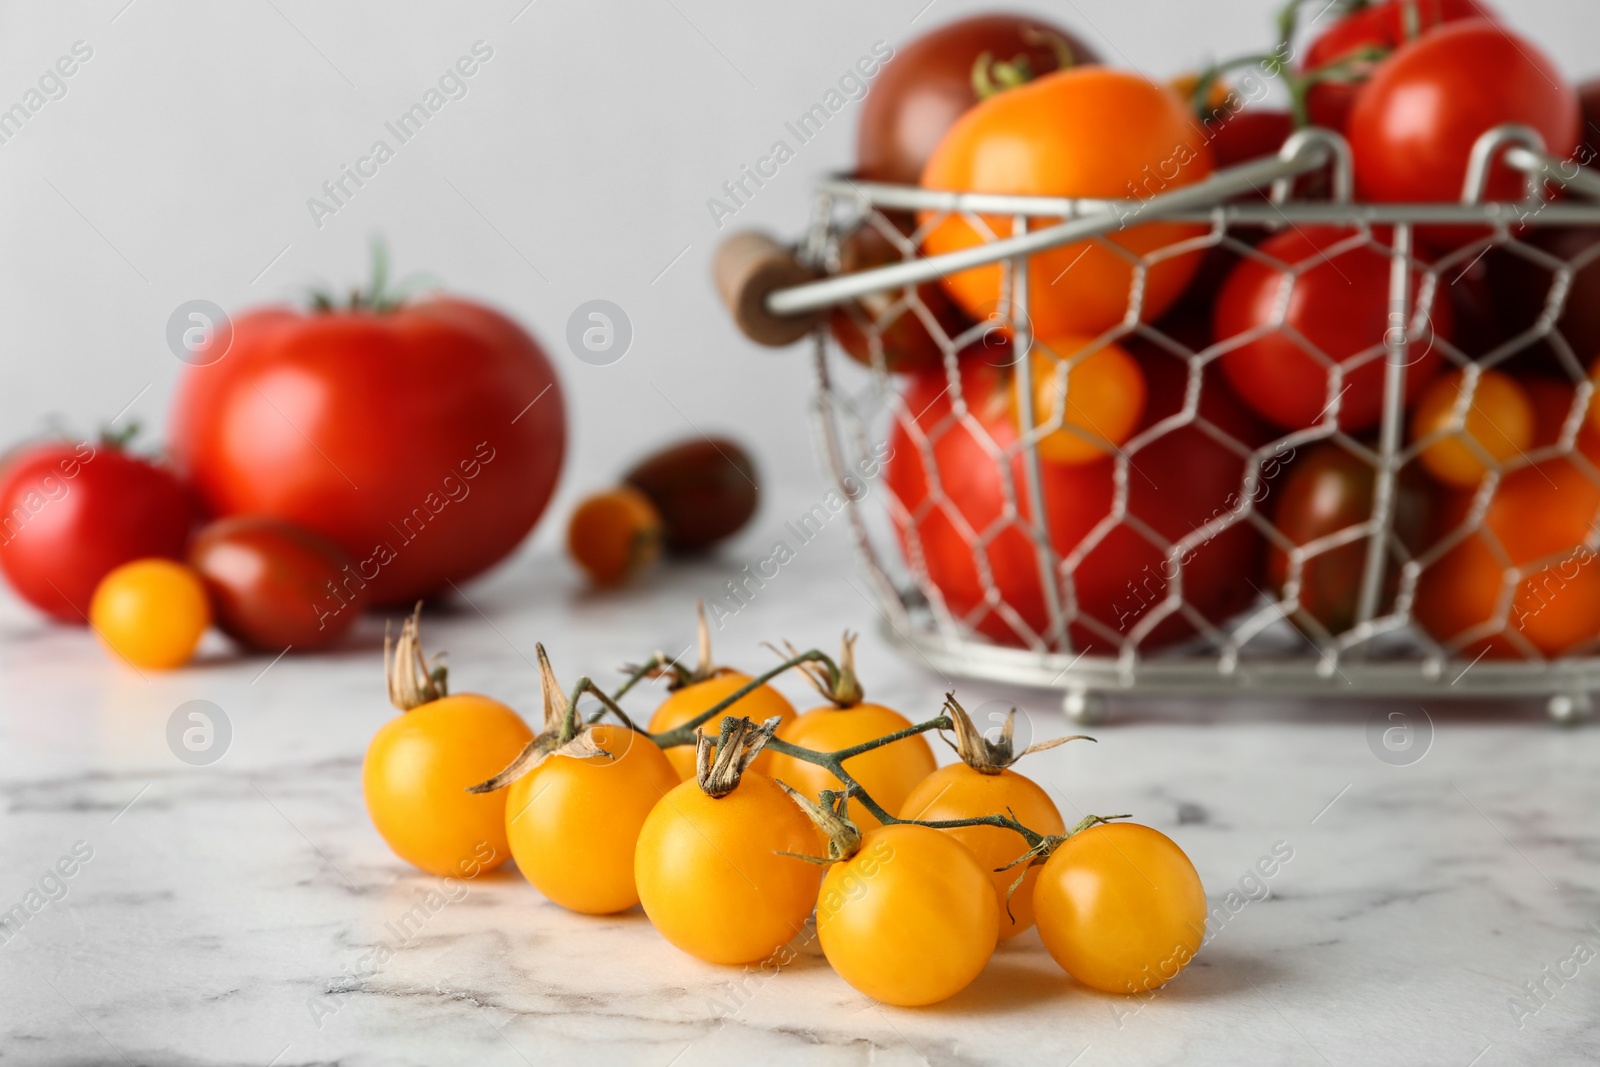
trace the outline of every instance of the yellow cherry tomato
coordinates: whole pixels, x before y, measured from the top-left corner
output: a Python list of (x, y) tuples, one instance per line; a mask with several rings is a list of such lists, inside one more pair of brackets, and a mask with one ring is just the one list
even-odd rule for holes
[(423, 703), (386, 723), (369, 744), (363, 767), (363, 789), (368, 810), (376, 829), (397, 855), (421, 869), (440, 876), (471, 877), (498, 866), (511, 856), (506, 827), (507, 790), (470, 795), (465, 788), (487, 780), (508, 765), (534, 736), (517, 713), (498, 701), (475, 694), (458, 694)]
[[(910, 727), (912, 723), (895, 711), (877, 704), (863, 703), (845, 709), (822, 706), (778, 727), (777, 738), (819, 752), (839, 751)], [(847, 759), (845, 768), (871, 797), (891, 814), (899, 810), (914, 787), (936, 769), (933, 752), (923, 736), (913, 736)], [(838, 779), (823, 767), (774, 752), (769, 774), (812, 800), (818, 800), (821, 790), (842, 788)], [(863, 830), (878, 826), (881, 822), (863, 806), (853, 801), (849, 807), (850, 818)]]
[(1158, 831), (1138, 824), (1112, 823), (1094, 826), (1063, 842), (1040, 870), (1033, 901), (1039, 933), (1050, 955), (1079, 982), (1102, 991), (1125, 994), (1155, 989), (1175, 977), (1197, 952), (1204, 937), (1207, 912), (1203, 887), (1192, 863), (1176, 843)]
[[(1033, 350), (1030, 358), (1034, 397), (1033, 426), (1046, 430), (1038, 443), (1039, 454), (1050, 461), (1067, 465), (1083, 464), (1105, 458), (1134, 434), (1144, 413), (1146, 394), (1144, 375), (1136, 361), (1121, 347), (1111, 343), (1081, 358), (1076, 355), (1094, 341), (1087, 337), (1065, 337)], [(1020, 376), (1013, 390), (1013, 401), (1021, 412)]]
[[(953, 820), (1009, 813), (1026, 827), (1047, 835), (1061, 835), (1066, 828), (1057, 808), (1042, 788), (1026, 777), (1007, 769), (991, 775), (979, 772), (962, 761), (939, 768), (915, 787), (898, 812), (899, 817), (924, 821)], [(1034, 922), (1033, 891), (1039, 868), (1028, 868), (1023, 884), (1010, 897), (1010, 915), (1007, 911), (1008, 892), (1022, 871), (1022, 867), (998, 870), (1018, 859), (1027, 850), (1027, 842), (1013, 830), (990, 826), (973, 826), (942, 830), (972, 850), (991, 880), (997, 904), (998, 939), (1005, 940), (1028, 929)]]
[(996, 945), (997, 907), (987, 874), (969, 848), (945, 833), (918, 825), (887, 825), (866, 832), (856, 855), (829, 867), (817, 901), (817, 935), (827, 960), (851, 986), (877, 1000), (899, 1006), (927, 1005), (946, 999), (970, 984), (989, 960)]
[(138, 668), (172, 669), (189, 661), (211, 619), (205, 586), (197, 573), (183, 564), (163, 559), (145, 559), (124, 564), (109, 572), (97, 586), (90, 605), (90, 624), (105, 645)]
[(803, 927), (816, 902), (822, 868), (781, 852), (815, 856), (825, 855), (825, 842), (808, 817), (770, 778), (747, 770), (735, 790), (719, 798), (708, 797), (693, 780), (680, 783), (654, 807), (640, 831), (635, 861), (638, 894), (647, 916), (667, 940), (684, 952), (712, 963), (739, 964), (766, 960), (784, 947)]
[[(650, 733), (660, 733), (685, 723), (723, 700), (751, 681), (749, 676), (734, 671), (685, 686), (671, 693), (655, 712), (649, 726)], [(775, 715), (786, 723), (796, 717), (792, 706), (776, 689), (763, 685), (729, 707), (723, 718), (747, 717), (758, 724)], [(695, 749), (691, 744), (667, 749), (666, 754), (681, 779), (693, 778), (695, 773)], [(771, 753), (761, 752), (750, 768), (760, 773), (770, 773)], [(714, 737), (718, 735), (722, 718), (704, 723), (700, 731)]]
[(634, 856), (641, 826), (657, 802), (680, 783), (678, 775), (662, 751), (648, 738), (620, 726), (595, 726), (592, 739), (612, 758), (552, 756), (510, 785), (505, 814), (511, 853), (524, 876), (550, 900), (570, 910), (590, 914), (608, 914), (628, 909), (639, 901), (634, 874)]
[(1445, 431), (1449, 434), (1422, 451), (1419, 462), (1433, 477), (1449, 486), (1468, 488), (1477, 486), (1487, 471), (1482, 455), (1486, 454), (1497, 465), (1514, 459), (1533, 446), (1536, 430), (1536, 411), (1532, 399), (1516, 380), (1501, 372), (1490, 370), (1481, 372), (1463, 423), (1454, 417), (1464, 386), (1464, 376), (1460, 371), (1442, 376), (1429, 385), (1418, 401), (1412, 417), (1412, 439), (1416, 441)]

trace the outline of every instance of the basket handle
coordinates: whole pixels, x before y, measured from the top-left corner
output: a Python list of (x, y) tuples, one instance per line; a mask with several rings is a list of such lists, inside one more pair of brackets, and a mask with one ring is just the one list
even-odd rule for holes
[(815, 327), (820, 315), (817, 311), (786, 315), (773, 314), (766, 305), (769, 294), (777, 290), (799, 286), (817, 279), (817, 273), (798, 259), (793, 251), (769, 235), (758, 231), (744, 231), (730, 236), (717, 248), (713, 261), (713, 277), (719, 293), (736, 325), (745, 336), (756, 343), (772, 347), (782, 347), (801, 339)]

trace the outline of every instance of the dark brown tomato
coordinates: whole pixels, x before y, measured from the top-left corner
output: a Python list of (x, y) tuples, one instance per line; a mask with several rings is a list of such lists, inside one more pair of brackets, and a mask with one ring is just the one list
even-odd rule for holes
[(863, 102), (857, 153), (858, 176), (865, 180), (916, 186), (930, 155), (951, 125), (979, 100), (974, 84), (974, 69), (983, 55), (1033, 77), (1071, 66), (1100, 62), (1094, 52), (1072, 33), (1031, 16), (992, 14), (959, 20), (939, 28), (911, 42), (886, 61)]
[(725, 438), (697, 438), (674, 445), (647, 457), (624, 476), (623, 481), (644, 493), (660, 514), (664, 527), (664, 543), (669, 551), (680, 553), (701, 552), (740, 531), (755, 513), (759, 501), (758, 478), (753, 460), (741, 446)]
[(218, 627), (233, 640), (248, 648), (273, 652), (321, 648), (338, 641), (355, 621), (366, 599), (367, 580), (357, 573), (345, 551), (333, 541), (289, 522), (265, 517), (238, 517), (215, 521), (201, 530), (190, 547), (189, 560), (205, 581)]
[[(918, 312), (904, 301), (904, 289), (872, 294), (833, 311), (830, 320), (831, 332), (844, 351), (863, 366), (874, 366), (872, 347), (867, 327), (878, 325), (885, 369), (892, 373), (912, 373), (940, 366), (944, 353)], [(878, 227), (869, 223), (858, 227), (840, 244), (840, 269), (843, 274), (867, 270), (902, 261), (901, 251)], [(954, 339), (972, 323), (955, 305), (937, 280), (916, 287), (917, 298), (948, 339)], [(911, 232), (915, 221), (908, 217), (894, 220), (904, 232)]]
[[(1591, 257), (1574, 273), (1562, 313), (1555, 326), (1585, 369), (1600, 355), (1600, 256), (1592, 256), (1600, 241), (1600, 228), (1538, 228), (1520, 238), (1529, 246), (1565, 262), (1575, 262), (1588, 253)], [(1553, 272), (1512, 251), (1494, 252), (1485, 258), (1488, 274), (1488, 290), (1494, 295), (1499, 319), (1507, 336), (1515, 336), (1534, 327), (1548, 307), (1555, 278)], [(1526, 352), (1515, 355), (1513, 369), (1528, 368), (1560, 372), (1555, 350), (1546, 340), (1535, 341)]]
[[(1376, 478), (1373, 466), (1340, 446), (1323, 443), (1305, 451), (1291, 469), (1271, 510), (1274, 526), (1294, 545), (1303, 546), (1369, 521), (1372, 513)], [(1303, 563), (1296, 621), (1309, 617), (1335, 635), (1350, 629), (1356, 621), (1369, 541), (1363, 537), (1317, 554)], [(1429, 498), (1427, 489), (1409, 468), (1398, 483), (1393, 526), (1402, 542), (1412, 553), (1419, 549), (1428, 532)], [(1269, 549), (1268, 576), (1276, 593), (1281, 596), (1290, 573), (1289, 553), (1275, 546)], [(1379, 610), (1392, 601), (1397, 585), (1398, 573), (1392, 559), (1388, 562)]]

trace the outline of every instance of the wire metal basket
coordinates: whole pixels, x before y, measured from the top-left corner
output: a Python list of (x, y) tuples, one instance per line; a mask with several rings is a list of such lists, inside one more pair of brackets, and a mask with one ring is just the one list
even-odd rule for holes
[[(826, 474), (846, 506), (863, 570), (881, 609), (887, 638), (911, 657), (951, 675), (1061, 690), (1067, 713), (1083, 721), (1100, 717), (1108, 694), (1359, 696), (1397, 698), (1540, 697), (1558, 720), (1586, 717), (1600, 680), (1600, 640), (1547, 657), (1512, 624), (1514, 602), (1527, 581), (1554, 565), (1553, 559), (1514, 560), (1482, 524), (1501, 482), (1518, 470), (1566, 457), (1597, 488), (1600, 472), (1577, 445), (1593, 392), (1586, 364), (1596, 353), (1574, 351), (1558, 327), (1574, 275), (1600, 255), (1600, 241), (1578, 258), (1559, 259), (1529, 241), (1539, 227), (1600, 227), (1600, 175), (1550, 155), (1527, 127), (1507, 126), (1483, 135), (1473, 150), (1461, 202), (1399, 205), (1355, 202), (1351, 151), (1339, 134), (1314, 128), (1296, 134), (1278, 154), (1145, 199), (1116, 201), (947, 193), (834, 178), (819, 183), (813, 224), (798, 248), (718, 271), (725, 295), (746, 333), (773, 344), (810, 334), (815, 351), (815, 430)], [(1307, 349), (1328, 370), (1329, 404), (1315, 425), (1262, 442), (1237, 441), (1202, 412), (1208, 368), (1237, 344), (1171, 336), (1143, 315), (1146, 282), (1156, 263), (1212, 251), (1257, 257), (1251, 236), (1311, 225), (1348, 228), (1352, 244), (1382, 253), (1389, 261), (1389, 328), (1370, 356), (1382, 364), (1382, 412), (1375, 432), (1362, 436), (1341, 430), (1342, 381), (1354, 365)], [(1039, 254), (1085, 241), (1121, 256), (1132, 266), (1127, 316), (1064, 362), (1071, 364), (1110, 344), (1137, 342), (1182, 361), (1182, 406), (1117, 447), (1105, 441), (1110, 505), (1091, 530), (1063, 542), (1045, 497), (1048, 466), (1037, 447), (1044, 434), (1066, 428), (1062, 412), (1035, 411), (1029, 296)], [(1457, 420), (1465, 420), (1481, 373), (1535, 349), (1572, 384), (1571, 407), (1558, 439), (1499, 462), (1485, 456), (1486, 475), (1458, 524), (1420, 548), (1397, 533), (1398, 484), (1421, 451), (1406, 435), (1406, 370), (1421, 343), (1439, 346), (1444, 364), (1464, 374)], [(1536, 319), (1487, 351), (1472, 352), (1426, 332), (1425, 314), (1440, 290), (1491, 252), (1526, 258), (1550, 273), (1550, 290)], [(1226, 507), (1177, 536), (1163, 534), (1128, 507), (1141, 456), (1172, 434), (1201, 432), (1239, 457), (1239, 482)], [(1372, 510), (1364, 521), (1301, 545), (1282, 534), (1264, 503), (1285, 456), (1327, 440), (1373, 466)], [(1418, 582), (1468, 536), (1485, 539), (1501, 565), (1503, 587), (1494, 617), (1443, 643), (1415, 623)], [(1225, 619), (1198, 608), (1185, 580), (1196, 553), (1233, 530), (1246, 530), (1287, 561), (1286, 577), (1274, 587), (1243, 573), (1228, 580), (1253, 584), (1248, 603)], [(1120, 530), (1150, 543), (1162, 575), (1131, 626), (1098, 616), (1077, 596), (1100, 544)], [(943, 354), (946, 390), (937, 426), (909, 407), (902, 380), (885, 367), (882, 336), (902, 316), (916, 316)], [(940, 434), (984, 436), (1002, 486), (1003, 506), (979, 529), (966, 522), (938, 476)], [(973, 415), (961, 370), (973, 344), (997, 329), (1008, 339), (1020, 433), (996, 441)], [(987, 264), (1003, 265), (1002, 296), (990, 320), (953, 334), (919, 295), (919, 285)], [(1301, 609), (1302, 577), (1318, 557), (1363, 545), (1353, 623), (1333, 633)], [(930, 567), (927, 516), (937, 513), (970, 547), (977, 587), (958, 598)], [(877, 227), (900, 260), (868, 270), (840, 272), (840, 242), (862, 224)], [(1184, 237), (1167, 247), (1137, 255), (1109, 240), (1130, 218), (1192, 224)], [(1039, 603), (1019, 607), (1016, 580), (997, 579), (991, 548), (1003, 537), (1031, 552)], [(892, 437), (914, 452), (888, 461), (921, 465), (923, 497), (903, 500), (876, 471)], [(961, 218), (985, 237), (974, 247), (931, 257), (921, 252), (922, 237), (947, 218)], [(821, 311), (845, 307), (871, 350), (870, 368), (840, 352)], [(1471, 226), (1483, 235), (1426, 262), (1414, 252), (1419, 228)], [(1484, 202), (1492, 169), (1509, 166), (1528, 178), (1523, 202)], [(1567, 553), (1600, 551), (1600, 526), (1590, 522), (1587, 537)], [(1296, 198), (1296, 183), (1321, 179), (1326, 197)], [(890, 214), (914, 212), (921, 223), (907, 234)], [(883, 293), (872, 317), (855, 302)], [(1469, 654), (1493, 635), (1496, 655)], [(994, 233), (996, 216), (1010, 220), (1011, 233)], [(1277, 264), (1296, 281), (1304, 265)]]

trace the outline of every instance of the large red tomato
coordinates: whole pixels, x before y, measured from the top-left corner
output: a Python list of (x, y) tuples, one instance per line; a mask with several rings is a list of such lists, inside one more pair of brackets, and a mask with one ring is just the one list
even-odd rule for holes
[(454, 298), (434, 298), (388, 310), (329, 311), (307, 314), (272, 307), (234, 321), (231, 348), (215, 363), (190, 368), (182, 381), (171, 428), (171, 450), (215, 514), (258, 514), (284, 519), (329, 537), (348, 552), (373, 604), (395, 604), (439, 592), (494, 565), (516, 547), (535, 524), (553, 491), (564, 452), (565, 414), (553, 368), (538, 344), (516, 323), (491, 309)]
[(0, 568), (18, 595), (57, 620), (85, 625), (93, 593), (101, 578), (121, 564), (148, 557), (182, 559), (189, 534), (197, 516), (190, 494), (170, 471), (122, 450), (114, 442), (50, 442), (25, 448), (7, 459), (0, 471)]
[[(1568, 157), (1580, 142), (1581, 116), (1577, 92), (1537, 46), (1482, 18), (1448, 24), (1400, 48), (1372, 77), (1358, 94), (1347, 126), (1354, 157), (1357, 192), (1362, 199), (1383, 202), (1452, 202), (1462, 195), (1471, 148), (1482, 133), (1506, 123), (1522, 123), (1540, 132), (1550, 153)], [(1519, 200), (1526, 189), (1523, 174), (1499, 163), (1489, 176), (1488, 199)]]
[(1386, 53), (1445, 24), (1466, 19), (1495, 17), (1488, 7), (1477, 0), (1387, 0), (1354, 11), (1314, 39), (1307, 48), (1301, 68), (1305, 75), (1321, 75), (1307, 93), (1307, 105), (1313, 124), (1344, 131), (1357, 95), (1383, 57), (1365, 58), (1369, 54)]
[[(1299, 272), (1293, 273), (1250, 257), (1232, 272), (1220, 295), (1214, 318), (1214, 337), (1220, 344), (1283, 322), (1282, 327), (1225, 352), (1220, 364), (1235, 392), (1257, 413), (1283, 429), (1299, 430), (1325, 421), (1337, 397), (1340, 427), (1351, 433), (1374, 427), (1382, 413), (1386, 364), (1385, 339), (1390, 328), (1389, 289), (1390, 259), (1369, 245), (1338, 247), (1352, 240), (1352, 230), (1313, 226), (1282, 231), (1259, 246), (1259, 251)], [(1423, 384), (1436, 373), (1442, 359), (1433, 337), (1451, 337), (1451, 304), (1435, 290), (1430, 313), (1412, 316), (1405, 382), (1407, 399), (1414, 399)], [(1305, 348), (1307, 342), (1346, 370), (1341, 384), (1335, 384), (1331, 368)], [(1413, 297), (1420, 295), (1419, 279), (1413, 278)]]
[[(970, 416), (957, 421), (945, 375), (931, 372), (912, 379), (904, 396), (906, 413), (893, 427), (886, 481), (904, 511), (896, 508), (898, 534), (913, 568), (925, 567), (928, 579), (957, 618), (975, 616), (974, 629), (1001, 644), (1027, 644), (1027, 632), (1046, 633), (1048, 617), (1035, 547), (1024, 526), (1033, 513), (1024, 488), (1022, 459), (1015, 454), (1017, 430), (1008, 397), (1010, 369), (970, 358), (962, 363), (961, 388)], [(1149, 612), (1161, 610), (1181, 575), (1183, 599), (1212, 623), (1221, 623), (1251, 603), (1262, 547), (1257, 533), (1243, 522), (1198, 543), (1178, 568), (1128, 521), (1108, 522), (1118, 492), (1112, 460), (1071, 466), (1042, 462), (1043, 490), (1054, 550), (1063, 557), (1081, 550), (1073, 583), (1079, 609), (1097, 625), (1073, 624), (1070, 635), (1076, 646), (1104, 651), (1127, 639)], [(1132, 464), (1127, 486), (1127, 511), (1159, 538), (1174, 541), (1239, 510), (1244, 462), (1205, 431), (1188, 424), (1129, 451)], [(1188, 382), (1184, 363), (1169, 355), (1133, 345), (1149, 390), (1143, 429), (1181, 411)], [(1213, 377), (1203, 390), (1200, 413), (1211, 425), (1254, 447), (1265, 433)], [(1140, 645), (1151, 648), (1192, 635), (1193, 625), (1179, 616), (1168, 616)], [(1023, 520), (1008, 517), (1005, 475), (1009, 463)], [(985, 565), (1004, 606), (986, 604)], [(987, 446), (992, 442), (1012, 458), (998, 460)]]

